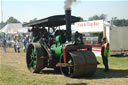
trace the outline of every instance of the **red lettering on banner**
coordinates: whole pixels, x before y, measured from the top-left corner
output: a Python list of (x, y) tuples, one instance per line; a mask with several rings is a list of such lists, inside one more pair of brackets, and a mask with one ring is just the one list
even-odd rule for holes
[(84, 26), (86, 26), (86, 23), (84, 23)]
[(82, 27), (91, 26), (89, 27), (99, 26), (100, 23), (98, 22), (89, 22), (85, 23), (78, 23), (77, 25), (78, 27)]
[(95, 23), (95, 26), (98, 26), (99, 25), (99, 21), (98, 23), (93, 22)]

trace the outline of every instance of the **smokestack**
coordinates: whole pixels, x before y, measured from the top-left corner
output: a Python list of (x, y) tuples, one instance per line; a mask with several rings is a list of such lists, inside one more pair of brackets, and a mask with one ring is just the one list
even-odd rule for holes
[(76, 0), (65, 0), (65, 7), (64, 5), (65, 12), (66, 26), (66, 37), (68, 41), (71, 41), (71, 34), (72, 36), (71, 31), (71, 7), (72, 3), (78, 1)]
[(65, 10), (65, 14), (66, 24), (66, 37), (68, 41), (71, 41), (71, 34), (72, 36), (71, 31), (71, 11), (72, 10), (69, 9)]

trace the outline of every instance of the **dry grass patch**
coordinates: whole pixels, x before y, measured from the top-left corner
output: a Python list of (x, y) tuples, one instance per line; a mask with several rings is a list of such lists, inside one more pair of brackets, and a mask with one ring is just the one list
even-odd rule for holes
[(8, 48), (7, 51), (7, 53), (4, 53), (2, 48), (0, 48), (0, 81), (0, 85), (126, 85), (128, 81), (128, 57), (109, 57), (109, 62), (111, 70), (109, 70), (111, 71), (106, 73), (102, 71), (104, 67), (102, 63), (102, 61), (100, 57), (98, 57), (98, 61), (101, 63), (98, 67), (97, 71), (95, 75), (89, 78), (70, 78), (66, 77), (61, 74), (56, 74), (54, 70), (52, 69), (45, 69), (44, 72), (46, 74), (40, 73), (41, 74), (36, 74), (29, 72), (26, 66), (25, 54), (21, 48), (21, 53), (14, 53), (14, 51), (12, 48)]

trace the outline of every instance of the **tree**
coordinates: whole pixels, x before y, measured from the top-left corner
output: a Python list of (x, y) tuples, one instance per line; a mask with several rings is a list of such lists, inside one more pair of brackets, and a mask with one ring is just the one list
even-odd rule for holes
[(128, 19), (117, 19), (117, 17), (113, 17), (112, 20), (112, 24), (118, 26), (128, 26)]
[(13, 17), (9, 17), (9, 19), (5, 22), (1, 22), (0, 25), (0, 29), (2, 29), (6, 24), (13, 23), (20, 23), (20, 21), (19, 21)]
[(6, 24), (7, 23), (1, 22), (0, 25), (0, 29), (2, 29)]
[(6, 22), (6, 24), (13, 23), (20, 23), (20, 21), (19, 21), (13, 17), (9, 17), (9, 18)]
[(99, 16), (97, 15), (95, 15), (91, 17), (90, 16), (88, 20), (90, 21), (95, 20), (99, 20)]
[(37, 18), (35, 18), (31, 20), (28, 22), (32, 22), (37, 21)]
[(91, 17), (89, 17), (88, 21), (89, 19), (89, 21), (96, 20), (106, 20), (107, 16), (108, 15), (103, 14), (99, 15), (101, 16), (95, 15)]
[(108, 15), (102, 14), (100, 15), (100, 19), (106, 20), (107, 16)]

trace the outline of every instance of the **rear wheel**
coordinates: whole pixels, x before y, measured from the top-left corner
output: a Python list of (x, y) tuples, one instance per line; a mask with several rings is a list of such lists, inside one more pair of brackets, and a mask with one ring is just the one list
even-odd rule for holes
[(40, 45), (39, 43), (32, 43), (34, 44), (29, 44), (28, 48), (27, 49), (26, 59), (27, 61), (27, 66), (30, 71), (34, 73), (39, 73), (43, 68), (47, 66), (47, 55), (45, 51)]

